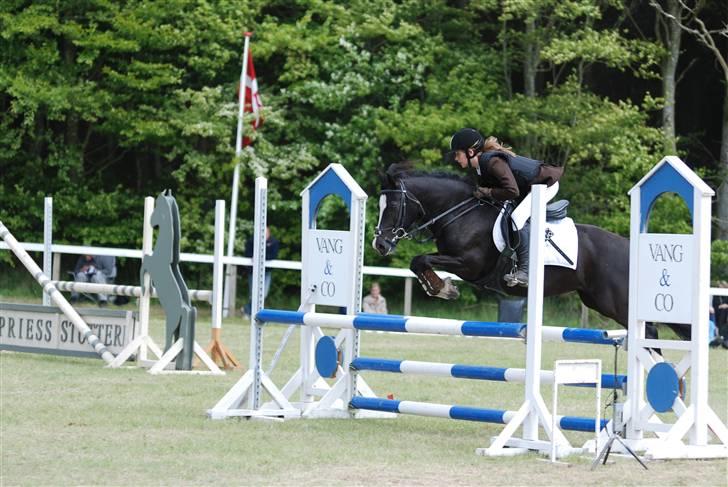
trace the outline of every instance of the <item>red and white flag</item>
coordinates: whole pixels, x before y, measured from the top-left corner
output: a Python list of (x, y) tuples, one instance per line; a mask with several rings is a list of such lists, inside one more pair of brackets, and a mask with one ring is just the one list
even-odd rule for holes
[[(261, 116), (261, 110), (263, 105), (259, 94), (255, 71), (253, 63), (252, 53), (250, 50), (248, 53), (247, 67), (245, 80), (244, 113), (254, 113), (254, 119), (251, 124), (254, 131), (262, 124), (263, 120)], [(244, 147), (251, 144), (251, 139), (243, 134), (242, 146)]]

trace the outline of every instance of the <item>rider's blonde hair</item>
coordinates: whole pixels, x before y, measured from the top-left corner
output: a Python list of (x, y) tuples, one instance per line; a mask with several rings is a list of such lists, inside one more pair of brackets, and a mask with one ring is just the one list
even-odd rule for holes
[(515, 156), (515, 153), (513, 152), (511, 147), (503, 144), (494, 136), (490, 136), (485, 140), (482, 151), (484, 152), (491, 151), (500, 151)]

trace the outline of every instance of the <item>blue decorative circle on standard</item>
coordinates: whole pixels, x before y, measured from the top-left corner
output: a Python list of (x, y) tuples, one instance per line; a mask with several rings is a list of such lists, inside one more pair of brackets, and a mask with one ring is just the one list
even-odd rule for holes
[(675, 400), (679, 393), (679, 378), (673, 365), (667, 362), (663, 362), (655, 365), (651, 368), (647, 376), (646, 383), (646, 393), (647, 399), (651, 407), (657, 412), (665, 412), (671, 410)]
[(321, 377), (328, 378), (333, 376), (337, 369), (338, 361), (338, 355), (335, 340), (329, 336), (323, 336), (318, 340), (315, 351), (315, 362), (316, 368)]

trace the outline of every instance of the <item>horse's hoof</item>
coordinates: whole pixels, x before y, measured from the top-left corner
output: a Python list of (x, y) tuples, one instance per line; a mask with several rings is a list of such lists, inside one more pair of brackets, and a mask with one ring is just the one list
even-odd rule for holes
[(438, 292), (438, 297), (448, 300), (456, 300), (459, 296), (459, 291), (457, 287), (452, 282), (451, 278), (448, 277), (443, 280), (443, 287), (439, 293)]

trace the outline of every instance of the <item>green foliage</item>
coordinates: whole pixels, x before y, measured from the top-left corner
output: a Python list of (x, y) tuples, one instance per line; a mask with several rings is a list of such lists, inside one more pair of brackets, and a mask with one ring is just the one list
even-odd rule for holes
[(728, 241), (724, 240), (716, 240), (712, 242), (711, 251), (711, 281), (728, 281)]
[(656, 155), (661, 145), (661, 134), (659, 130), (647, 126), (648, 114), (629, 102), (615, 103), (582, 90), (573, 79), (563, 85), (551, 88), (544, 96), (533, 98), (517, 96), (501, 105), (498, 111), (504, 120), (512, 121), (507, 129), (499, 134), (505, 141), (533, 138), (535, 150), (531, 155), (548, 163), (565, 167), (565, 174), (561, 181), (561, 195), (571, 200), (570, 214), (580, 222), (595, 224), (624, 235), (629, 233), (629, 202), (627, 191), (660, 159)]
[[(425, 169), (444, 169), (441, 158), (451, 132), (468, 125), (512, 143), (517, 151), (567, 167), (561, 192), (572, 201), (571, 212), (577, 219), (626, 234), (628, 229), (628, 190), (661, 155), (661, 132), (650, 122), (661, 101), (644, 91), (627, 100), (607, 99), (586, 82), (592, 66), (635, 79), (654, 75), (659, 44), (628, 30), (613, 28), (612, 19), (623, 14), (620, 1), (482, 0), (469, 2), (354, 0), (348, 3), (330, 0), (279, 1), (192, 0), (109, 2), (102, 0), (57, 2), (40, 0), (34, 2), (8, 1), (0, 7), (0, 218), (20, 240), (39, 241), (42, 237), (42, 196), (54, 196), (55, 242), (137, 248), (141, 243), (142, 198), (170, 187), (179, 200), (182, 220), (183, 252), (212, 252), (214, 199), (228, 199), (235, 163), (241, 166), (236, 245), (237, 254), (252, 231), (254, 178), (269, 177), (269, 224), (282, 243), (280, 258), (297, 259), (300, 255), (300, 191), (325, 165), (336, 161), (346, 167), (370, 196), (367, 211), (368, 242), (377, 218), (378, 173), (394, 162), (409, 158)], [(250, 136), (255, 142), (237, 160), (233, 154), (237, 108), (236, 85), (239, 78), (243, 39), (240, 28), (256, 32), (251, 42), (264, 108), (264, 126)], [(412, 256), (434, 248), (406, 241), (393, 258), (380, 258), (367, 246), (367, 264), (407, 266)], [(523, 64), (534, 46), (540, 86), (535, 96), (520, 95)], [(341, 218), (336, 206), (320, 210), (323, 223)]]

